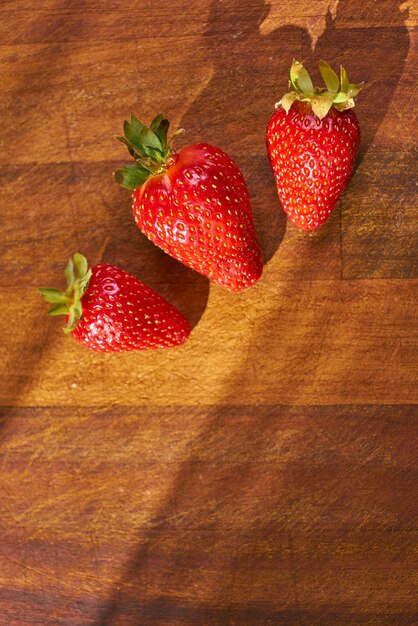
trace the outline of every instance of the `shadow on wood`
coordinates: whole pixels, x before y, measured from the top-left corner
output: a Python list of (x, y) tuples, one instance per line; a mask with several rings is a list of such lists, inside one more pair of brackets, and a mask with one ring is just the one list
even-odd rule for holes
[(350, 81), (357, 83), (362, 81), (366, 84), (356, 100), (356, 111), (361, 127), (361, 140), (358, 164), (373, 144), (377, 132), (390, 106), (391, 101), (403, 73), (409, 49), (409, 34), (404, 22), (408, 17), (408, 10), (402, 10), (400, 6), (406, 4), (398, 0), (380, 0), (378, 4), (370, 0), (339, 0), (334, 19), (328, 12), (326, 22), (326, 29), (319, 38), (313, 50), (305, 32), (303, 38), (303, 58), (309, 65), (319, 84), (322, 84), (317, 66), (321, 58), (327, 61), (336, 69), (342, 64), (346, 68)]
[[(371, 483), (364, 492), (353, 490), (353, 472), (357, 486), (367, 484), (368, 464), (374, 457), (364, 452), (359, 439), (347, 457), (347, 440), (356, 441), (360, 430), (367, 439), (366, 411), (373, 417), (375, 409), (364, 407), (301, 408), (249, 407), (247, 417), (234, 418), (245, 410), (226, 406), (248, 376), (239, 371), (232, 373), (231, 389), (225, 390), (225, 406), (205, 410), (207, 417), (203, 428), (192, 443), (188, 457), (181, 461), (168, 498), (139, 538), (139, 546), (98, 622), (102, 626), (155, 626), (165, 624), (261, 626), (267, 624), (358, 624), (382, 617), (381, 624), (394, 624), (398, 618), (409, 620), (413, 614), (379, 616), (379, 606), (369, 608), (368, 617), (346, 610), (347, 598), (340, 598), (341, 611), (319, 606), (317, 612), (304, 609), (296, 576), (297, 567), (292, 531), (331, 528), (357, 530), (370, 523), (375, 530), (389, 523), (391, 488), (385, 489), (386, 476), (378, 487)], [(205, 43), (215, 67), (214, 76), (181, 122), (195, 141), (207, 141), (227, 150), (243, 169), (253, 196), (254, 210), (266, 260), (271, 258), (283, 237), (285, 226), (272, 178), (268, 179), (264, 142), (264, 126), (285, 83), (291, 58), (301, 58), (310, 69), (321, 57), (333, 64), (344, 63), (352, 80), (370, 80), (377, 75), (372, 94), (379, 92), (377, 110), (371, 98), (363, 103), (359, 116), (364, 127), (363, 154), (371, 146), (401, 76), (410, 44), (405, 26), (391, 24), (400, 2), (379, 2), (380, 20), (385, 25), (370, 29), (353, 25), (352, 19), (366, 20), (377, 4), (372, 0), (339, 1), (334, 21), (329, 15), (326, 28), (313, 52), (307, 32), (291, 26), (282, 28), (263, 39), (258, 28), (267, 8), (263, 2), (213, 2)], [(264, 319), (248, 342), (247, 354), (253, 354), (259, 337), (280, 326), (280, 311), (274, 311), (268, 320)], [(304, 339), (308, 350), (317, 329), (327, 332), (328, 316), (319, 306)], [(333, 422), (334, 434), (326, 429), (319, 435), (318, 424), (326, 413)], [(309, 437), (324, 436), (327, 443), (311, 447)], [(363, 465), (352, 466), (352, 459), (362, 448)], [(265, 368), (279, 354), (272, 349), (264, 358)], [(288, 442), (282, 435), (289, 419), (292, 423)], [(367, 554), (369, 543), (361, 538), (359, 551)], [(405, 519), (412, 523), (413, 507), (405, 511)], [(285, 366), (293, 355), (282, 355), (280, 362)], [(215, 449), (224, 451), (222, 456), (210, 458)], [(202, 543), (189, 549), (200, 533)], [(267, 471), (274, 457), (277, 471)], [(382, 48), (390, 51), (382, 63)], [(374, 581), (370, 578), (368, 592), (372, 593)], [(249, 134), (253, 150), (246, 149)], [(201, 117), (211, 112), (204, 125)], [(314, 466), (320, 478), (310, 472)], [(366, 561), (359, 569), (371, 567)], [(344, 538), (333, 549), (346, 543)], [(370, 595), (363, 601), (369, 606)]]

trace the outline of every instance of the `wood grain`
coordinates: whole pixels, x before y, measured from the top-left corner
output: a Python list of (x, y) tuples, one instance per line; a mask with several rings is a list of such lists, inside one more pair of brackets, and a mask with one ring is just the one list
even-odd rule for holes
[[(5, 0), (0, 7), (0, 51), (2, 132), (0, 136), (0, 200), (3, 214), (0, 253), (0, 363), (0, 625), (31, 624), (73, 626), (409, 626), (417, 623), (417, 320), (418, 252), (415, 175), (416, 165), (416, 6), (394, 0), (282, 0), (193, 0), (123, 2), (119, 0)], [(240, 296), (228, 293), (162, 253), (139, 233), (131, 218), (129, 195), (115, 186), (111, 173), (126, 157), (114, 138), (131, 112), (148, 121), (160, 110), (188, 131), (178, 145), (204, 140), (217, 144), (237, 160), (247, 179), (265, 262), (263, 279)], [(264, 128), (275, 104), (286, 87), (288, 67), (294, 56), (312, 68), (320, 58), (345, 65), (353, 81), (367, 81), (357, 109), (363, 134), (357, 169), (337, 210), (321, 231), (309, 236), (287, 223), (279, 204), (265, 150)], [(180, 308), (193, 325), (192, 339), (179, 349), (145, 354), (99, 356), (82, 349), (62, 333), (58, 320), (48, 319), (36, 287), (61, 284), (64, 259), (79, 249), (93, 262), (115, 262), (139, 277)]]

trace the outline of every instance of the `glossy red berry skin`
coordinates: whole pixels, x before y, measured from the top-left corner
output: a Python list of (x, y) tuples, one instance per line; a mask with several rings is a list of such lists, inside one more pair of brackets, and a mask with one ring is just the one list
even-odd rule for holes
[(190, 335), (190, 328), (186, 319), (169, 303), (133, 276), (118, 268), (107, 264), (100, 264), (92, 267), (92, 275), (86, 291), (81, 300), (83, 316), (71, 334), (80, 343), (89, 348), (99, 352), (119, 352), (172, 347), (182, 344)]
[(288, 113), (281, 107), (274, 112), (267, 126), (267, 149), (271, 165), (275, 175), (278, 192), (284, 211), (296, 225), (306, 230), (316, 230), (326, 221), (336, 205), (352, 174), (360, 139), (360, 127), (356, 116), (352, 109), (339, 111), (332, 107), (327, 115), (321, 120), (312, 112), (310, 105), (302, 102), (295, 102)]
[(171, 156), (167, 169), (163, 174), (151, 177), (133, 193), (133, 213), (137, 225), (148, 238), (173, 257), (217, 283), (237, 292), (245, 289), (257, 282), (262, 273), (261, 254), (254, 226), (248, 190), (243, 175), (233, 160), (218, 148), (205, 144), (199, 144), (184, 148)]

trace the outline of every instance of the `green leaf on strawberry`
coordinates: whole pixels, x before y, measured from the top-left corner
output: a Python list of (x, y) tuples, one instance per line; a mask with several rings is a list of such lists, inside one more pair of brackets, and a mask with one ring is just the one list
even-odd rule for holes
[(136, 133), (139, 134), (145, 125), (136, 118), (135, 116), (131, 115), (131, 125)]
[(298, 95), (294, 92), (290, 92), (284, 95), (282, 99), (280, 104), (285, 110), (287, 114), (289, 111), (294, 101), (298, 99)]
[(341, 90), (344, 94), (348, 91), (349, 85), (348, 77), (345, 69), (341, 64), (340, 69), (340, 80), (341, 86), (340, 84)]
[(150, 127), (151, 129), (159, 139), (164, 150), (167, 146), (167, 139), (168, 131), (170, 123), (163, 115), (159, 114), (154, 119), (151, 123)]
[(155, 132), (145, 126), (144, 125), (139, 135), (139, 142), (142, 149), (145, 147), (149, 147), (159, 151), (162, 155), (163, 148), (160, 140)]
[(64, 304), (58, 304), (52, 308), (48, 311), (48, 314), (52, 316), (64, 315), (68, 314), (68, 307)]
[(329, 92), (337, 93), (339, 89), (340, 83), (339, 79), (337, 75), (328, 64), (324, 61), (320, 61), (318, 66), (322, 77)]
[(319, 69), (326, 87), (318, 88), (313, 86), (309, 73), (299, 61), (293, 60), (290, 72), (290, 79), (289, 86), (291, 90), (277, 103), (276, 108), (281, 105), (288, 114), (294, 102), (299, 101), (308, 103), (317, 117), (321, 120), (326, 116), (332, 107), (342, 111), (355, 106), (354, 97), (357, 96), (363, 86), (363, 83), (357, 84), (349, 83), (346, 71), (341, 65), (340, 70), (340, 78), (324, 60), (319, 63)]
[(141, 186), (148, 179), (150, 175), (150, 171), (146, 169), (146, 168), (139, 164), (133, 165), (128, 165), (121, 169), (117, 170), (114, 174), (115, 180), (124, 188), (133, 190)]
[(44, 299), (51, 303), (66, 303), (68, 300), (67, 296), (62, 292), (56, 289), (42, 288), (39, 290)]
[(81, 300), (89, 284), (91, 278), (92, 272), (88, 267), (87, 259), (79, 253), (75, 253), (72, 258), (70, 258), (66, 267), (65, 274), (67, 282), (67, 288), (65, 292), (54, 289), (44, 288), (38, 289), (44, 300), (55, 305), (47, 312), (54, 316), (64, 314), (68, 316), (67, 326), (63, 330), (67, 333), (73, 331), (78, 320), (82, 318), (82, 309)]
[(167, 148), (168, 135), (168, 131), (170, 124), (170, 122), (165, 118), (163, 118), (159, 124), (157, 129), (154, 131), (159, 138), (162, 144), (163, 148)]
[(323, 119), (329, 111), (333, 103), (333, 94), (323, 93), (325, 94), (316, 94), (311, 97), (310, 102), (312, 110), (319, 119)]
[(290, 77), (291, 83), (296, 91), (300, 91), (306, 94), (313, 92), (313, 84), (308, 72), (300, 62), (294, 60), (291, 67), (290, 73)]
[(136, 161), (136, 166), (127, 166), (116, 171), (114, 175), (118, 183), (123, 187), (130, 189), (136, 189), (145, 183), (147, 179), (154, 175), (159, 175), (166, 170), (168, 161), (173, 152), (170, 145), (175, 136), (181, 131), (176, 131), (168, 142), (169, 121), (160, 113), (152, 121), (149, 127), (138, 120), (135, 116), (131, 116), (130, 121), (124, 121), (124, 135), (116, 138), (126, 146), (130, 154)]
[(87, 260), (84, 256), (79, 253), (75, 253), (73, 259), (74, 257), (74, 269), (75, 267), (77, 277), (80, 279), (86, 275), (88, 270), (88, 265)]

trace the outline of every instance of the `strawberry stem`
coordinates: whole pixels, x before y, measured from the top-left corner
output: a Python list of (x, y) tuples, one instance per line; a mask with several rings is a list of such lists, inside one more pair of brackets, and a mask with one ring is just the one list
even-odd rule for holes
[(86, 291), (92, 274), (92, 270), (88, 268), (88, 264), (86, 259), (81, 253), (75, 253), (72, 259), (70, 258), (66, 267), (65, 273), (67, 282), (67, 288), (64, 292), (56, 289), (40, 288), (39, 290), (44, 300), (55, 305), (47, 313), (54, 316), (61, 315), (68, 315), (68, 320), (63, 332), (68, 333), (75, 329), (76, 325), (82, 316), (82, 308), (81, 299)]
[(281, 105), (287, 114), (292, 105), (296, 100), (309, 103), (313, 112), (319, 119), (323, 119), (332, 107), (340, 111), (346, 110), (355, 106), (354, 99), (363, 87), (364, 83), (355, 84), (349, 83), (346, 70), (340, 65), (340, 78), (325, 61), (320, 61), (319, 66), (320, 72), (325, 84), (325, 88), (320, 88), (314, 87), (311, 79), (303, 64), (298, 61), (293, 60), (290, 71), (289, 92), (283, 96), (281, 100), (276, 104), (276, 108)]
[(168, 140), (168, 131), (170, 123), (163, 115), (159, 114), (152, 121), (149, 128), (132, 115), (130, 122), (124, 121), (124, 135), (116, 138), (126, 145), (129, 152), (135, 161), (134, 165), (128, 165), (114, 172), (115, 179), (122, 187), (132, 190), (136, 189), (146, 182), (150, 176), (162, 174), (167, 169), (170, 157), (174, 152), (171, 147), (171, 143), (176, 136), (184, 131), (180, 129), (173, 134), (170, 140)]

